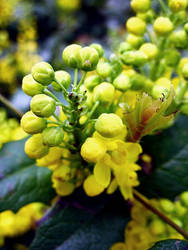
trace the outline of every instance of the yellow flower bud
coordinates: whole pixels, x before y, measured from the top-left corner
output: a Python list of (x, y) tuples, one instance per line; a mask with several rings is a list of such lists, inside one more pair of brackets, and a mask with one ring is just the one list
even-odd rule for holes
[(182, 73), (183, 77), (187, 80), (188, 80), (188, 63), (187, 63), (183, 66)]
[(34, 135), (27, 140), (25, 144), (25, 151), (27, 155), (31, 158), (38, 159), (44, 156), (48, 153), (49, 149), (49, 147), (43, 144), (42, 136), (41, 134), (37, 134), (35, 135)]
[(34, 79), (35, 80), (43, 85), (49, 85), (54, 79), (54, 71), (52, 67), (49, 63), (44, 62), (40, 62), (36, 64), (32, 67), (32, 76)]
[(127, 30), (131, 33), (135, 34), (136, 35), (143, 35), (145, 33), (146, 29), (146, 23), (141, 19), (137, 17), (132, 17), (130, 18), (129, 18), (126, 24)]
[(162, 36), (167, 34), (173, 30), (173, 24), (168, 17), (159, 17), (155, 20), (154, 25), (154, 30), (157, 34)]
[(66, 64), (70, 67), (75, 68), (79, 68), (80, 64), (80, 54), (79, 54), (82, 47), (81, 46), (76, 44), (72, 44), (72, 45), (67, 46), (64, 50), (62, 54), (63, 59)]
[(25, 113), (22, 118), (21, 121), (21, 126), (25, 132), (30, 134), (34, 134), (42, 132), (45, 127), (46, 129), (47, 124), (46, 120), (43, 118), (38, 117), (30, 111), (26, 113)]
[(122, 73), (114, 79), (113, 84), (115, 88), (121, 91), (125, 91), (131, 87), (131, 83), (129, 77)]
[(56, 179), (52, 178), (53, 186), (56, 190), (57, 194), (61, 196), (65, 196), (69, 195), (74, 191), (75, 187), (75, 185), (73, 183), (60, 181)]
[(169, 1), (168, 5), (170, 9), (174, 12), (178, 12), (186, 9), (186, 8), (188, 4), (187, 0), (169, 0)]
[(131, 0), (131, 5), (132, 9), (136, 12), (146, 12), (150, 7), (150, 0)]
[(55, 100), (48, 96), (44, 94), (38, 94), (40, 95), (35, 95), (32, 99), (30, 105), (32, 112), (36, 115), (40, 117), (48, 117), (52, 115), (55, 112), (56, 106)]
[(104, 52), (104, 51), (101, 45), (96, 43), (94, 43), (90, 45), (90, 47), (96, 49), (96, 51), (97, 51), (100, 58), (103, 56)]
[(114, 137), (121, 133), (124, 128), (126, 131), (126, 128), (122, 121), (120, 117), (113, 113), (109, 114), (104, 113), (100, 115), (95, 124), (95, 128), (97, 132), (99, 132), (102, 136), (107, 137)]
[(113, 100), (115, 93), (115, 89), (113, 85), (107, 82), (104, 82), (94, 88), (94, 94), (93, 92), (94, 96), (93, 94), (94, 101), (99, 101), (103, 103), (111, 103)]
[(126, 42), (132, 46), (133, 48), (138, 49), (140, 46), (144, 41), (143, 37), (132, 34), (128, 34), (127, 39), (126, 37)]
[(100, 61), (99, 62), (97, 65), (97, 66), (96, 70), (99, 76), (105, 79), (105, 78), (109, 77), (112, 73), (112, 68), (111, 66), (108, 62)]
[(45, 128), (42, 133), (43, 143), (46, 145), (51, 146), (51, 147), (60, 145), (63, 141), (63, 139), (64, 135), (62, 129), (59, 127), (53, 126), (51, 127)]
[(95, 175), (91, 175), (87, 177), (84, 182), (83, 185), (84, 190), (88, 196), (92, 196), (90, 197), (96, 196), (100, 194), (104, 191), (104, 187), (96, 181), (95, 177), (93, 176)]
[(164, 234), (164, 233), (166, 230), (166, 226), (164, 222), (159, 219), (156, 219), (154, 220), (150, 223), (149, 228), (154, 235), (157, 235)]
[(70, 85), (71, 81), (71, 77), (69, 73), (65, 71), (61, 70), (57, 71), (55, 73), (55, 78), (56, 80), (57, 82), (56, 82), (54, 80), (52, 83), (52, 85), (55, 91), (62, 91), (62, 90), (61, 86), (57, 83), (58, 82), (60, 83), (60, 84), (64, 86), (65, 89), (68, 89)]
[(22, 83), (22, 88), (25, 93), (30, 96), (35, 96), (33, 95), (41, 94), (43, 92), (44, 88), (45, 87), (33, 79), (32, 75), (30, 74), (28, 75), (27, 75), (23, 78)]
[(157, 55), (158, 53), (158, 49), (156, 45), (151, 43), (146, 43), (142, 45), (140, 49), (140, 50), (146, 54), (149, 60), (150, 60), (154, 59)]
[(85, 161), (92, 162), (96, 162), (102, 158), (106, 152), (106, 147), (104, 143), (100, 140), (95, 138), (89, 137), (89, 139), (88, 137), (82, 146), (81, 149), (81, 155)]
[(101, 82), (101, 78), (97, 75), (90, 75), (92, 76), (88, 76), (85, 80), (84, 83), (85, 87), (89, 90), (91, 90)]
[(51, 147), (49, 150), (48, 154), (41, 158), (37, 160), (37, 165), (40, 166), (49, 166), (56, 163), (60, 160), (62, 155), (63, 149), (58, 147)]
[(79, 52), (80, 58), (80, 68), (85, 71), (90, 71), (94, 70), (99, 60), (99, 56), (97, 50), (91, 47), (86, 47), (82, 48)]
[(163, 93), (166, 96), (168, 96), (169, 91), (171, 87), (171, 82), (168, 78), (162, 77), (163, 78), (159, 78), (156, 82), (152, 90), (152, 96), (157, 99), (158, 98), (163, 97)]

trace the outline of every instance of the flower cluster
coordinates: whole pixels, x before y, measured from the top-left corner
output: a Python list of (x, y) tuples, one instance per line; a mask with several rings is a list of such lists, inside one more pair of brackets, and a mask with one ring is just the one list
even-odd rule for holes
[[(116, 243), (111, 247), (111, 250), (133, 250), (148, 249), (158, 241), (168, 239), (183, 239), (183, 236), (177, 232), (171, 226), (167, 224), (154, 214), (148, 210), (140, 203), (134, 200), (134, 204), (131, 210), (131, 220), (126, 227), (125, 232), (125, 243), (122, 242)], [(173, 202), (167, 199), (153, 199), (149, 201), (152, 205), (167, 216), (174, 222), (181, 227), (186, 231), (187, 231), (188, 202), (188, 192), (183, 192), (175, 202)]]
[(0, 111), (0, 148), (1, 148), (3, 144), (11, 141), (18, 140), (19, 140), (27, 136), (27, 135), (20, 126), (18, 120), (17, 120), (14, 118), (7, 118), (7, 115), (5, 110), (1, 108)]
[[(123, 115), (119, 110), (119, 103), (123, 94), (127, 88), (124, 85), (120, 92), (118, 87), (112, 81), (108, 71), (116, 73), (112, 66), (103, 58), (103, 50), (101, 46), (97, 44), (82, 48), (80, 45), (72, 44), (64, 49), (62, 56), (65, 63), (70, 67), (75, 68), (75, 77), (73, 83), (69, 73), (62, 70), (55, 71), (50, 64), (43, 62), (36, 64), (32, 69), (32, 73), (24, 77), (22, 85), (24, 92), (32, 97), (30, 105), (31, 111), (29, 111), (21, 118), (21, 125), (24, 131), (32, 135), (27, 141), (25, 145), (25, 150), (28, 156), (37, 160), (38, 166), (48, 166), (53, 172), (52, 177), (53, 185), (59, 195), (68, 195), (73, 192), (75, 188), (79, 186), (83, 183), (84, 190), (90, 196), (94, 196), (102, 193), (106, 187), (108, 194), (112, 193), (119, 187), (125, 199), (132, 198), (132, 187), (139, 185), (136, 172), (140, 167), (135, 164), (139, 155), (142, 151), (141, 146), (137, 143), (126, 142), (127, 130), (123, 119)], [(57, 98), (50, 90), (49, 85), (51, 85), (52, 90), (57, 92), (62, 92), (64, 101)], [(82, 70), (81, 82), (77, 83), (78, 73), (78, 69)], [(104, 76), (103, 66), (107, 70)], [(72, 81), (71, 91), (68, 90)], [(113, 66), (116, 67), (118, 62), (115, 62)]]
[(31, 203), (25, 206), (24, 206), (16, 213), (10, 210), (6, 210), (0, 213), (0, 246), (1, 248), (4, 244), (4, 238), (6, 237), (10, 237), (8, 238), (19, 236), (25, 233), (31, 229), (36, 227), (35, 223), (41, 218), (48, 207), (41, 203)]

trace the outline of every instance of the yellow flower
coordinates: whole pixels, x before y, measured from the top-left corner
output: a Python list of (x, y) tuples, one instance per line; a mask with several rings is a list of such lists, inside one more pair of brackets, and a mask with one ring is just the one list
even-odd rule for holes
[(98, 195), (104, 191), (104, 187), (97, 182), (94, 175), (89, 175), (85, 180), (83, 184), (83, 187), (87, 195), (93, 197), (91, 196), (95, 196)]
[(101, 159), (104, 155), (106, 151), (106, 148), (104, 143), (96, 138), (88, 137), (82, 146), (81, 149), (81, 155), (83, 158), (85, 160), (89, 162), (96, 162)]

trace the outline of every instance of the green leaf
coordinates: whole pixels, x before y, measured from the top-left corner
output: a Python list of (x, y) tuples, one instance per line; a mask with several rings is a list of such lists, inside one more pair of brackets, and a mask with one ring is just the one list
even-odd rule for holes
[(187, 131), (188, 123), (188, 117), (184, 116), (180, 116), (173, 126), (171, 128), (167, 129), (160, 134), (146, 138), (147, 139), (142, 142), (143, 146), (147, 145), (144, 150), (151, 155), (153, 160), (153, 164), (156, 168), (150, 176), (147, 176), (142, 179), (142, 184), (140, 188), (142, 192), (151, 197), (160, 196), (172, 199), (183, 191), (188, 190), (188, 129)]
[(162, 240), (164, 241), (160, 241), (155, 244), (152, 248), (149, 249), (151, 250), (184, 250), (188, 249), (188, 243), (187, 241), (177, 240)]
[(16, 212), (19, 208), (31, 202), (42, 202), (47, 203), (54, 197), (55, 193), (52, 188), (51, 177), (51, 172), (49, 169), (36, 166), (34, 161), (28, 158), (24, 152), (24, 148), (25, 140), (17, 141), (5, 144), (0, 152), (0, 211), (3, 211), (7, 209), (10, 209)]
[[(41, 223), (37, 230), (36, 236), (31, 246), (30, 245), (30, 250), (40, 249), (41, 245), (46, 250), (51, 250), (55, 249), (64, 250), (70, 249), (71, 250), (99, 250), (108, 250), (112, 244), (118, 241), (124, 241), (124, 233), (125, 225), (128, 221), (127, 215), (112, 211), (108, 211), (104, 210), (98, 214), (92, 210), (85, 208), (81, 206), (76, 203), (76, 207), (74, 202), (69, 204), (64, 200), (60, 200), (50, 212), (43, 218)], [(89, 198), (86, 204), (89, 204), (92, 198)]]

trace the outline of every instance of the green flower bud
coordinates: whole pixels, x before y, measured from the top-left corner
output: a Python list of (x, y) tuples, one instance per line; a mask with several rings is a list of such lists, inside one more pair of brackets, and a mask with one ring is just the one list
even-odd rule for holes
[(69, 73), (65, 71), (61, 70), (60, 71), (56, 71), (55, 73), (55, 77), (56, 81), (57, 81), (56, 83), (55, 81), (52, 82), (52, 86), (54, 90), (59, 92), (63, 90), (62, 89), (61, 87), (57, 82), (59, 82), (59, 83), (65, 87), (65, 89), (68, 89), (71, 83), (71, 77)]
[(21, 126), (23, 130), (27, 133), (32, 134), (40, 133), (41, 132), (46, 128), (47, 124), (46, 120), (43, 118), (38, 117), (30, 111), (26, 113), (22, 116), (21, 122)]
[(109, 137), (111, 138), (117, 136), (121, 133), (124, 128), (126, 129), (120, 117), (117, 115), (113, 113), (109, 114), (104, 113), (100, 115), (95, 124), (95, 130), (103, 136), (105, 137)]
[(156, 45), (151, 43), (145, 43), (141, 46), (140, 51), (141, 51), (145, 53), (147, 55), (148, 59), (148, 60), (152, 60), (153, 59), (157, 56), (158, 52), (158, 49)]
[(97, 50), (93, 48), (89, 47), (85, 47), (80, 50), (80, 68), (85, 71), (91, 71), (95, 69), (97, 64), (99, 60), (99, 56)]
[(63, 141), (64, 134), (63, 133), (62, 129), (59, 127), (55, 127), (55, 126), (53, 127), (49, 127), (43, 130), (42, 135), (43, 142), (44, 144), (49, 146), (51, 147), (60, 145)]
[(188, 48), (188, 37), (186, 32), (184, 31), (186, 30), (178, 30), (180, 31), (176, 31), (171, 34), (170, 39), (172, 43), (173, 43), (176, 48), (178, 48), (183, 49)]
[(172, 213), (174, 210), (174, 206), (173, 202), (169, 201), (171, 200), (165, 199), (161, 199), (159, 202), (161, 207), (164, 212), (168, 213)]
[(38, 63), (33, 66), (31, 72), (32, 70), (32, 76), (34, 79), (35, 80), (43, 85), (47, 86), (47, 85), (51, 84), (54, 79), (54, 71), (51, 65), (45, 62), (40, 62)]
[(163, 95), (163, 94), (167, 97), (169, 93), (171, 86), (171, 82), (168, 78), (162, 77), (163, 78), (159, 78), (156, 82), (152, 90), (152, 96), (157, 99), (162, 97)]
[(165, 55), (164, 56), (166, 65), (171, 66), (169, 67), (174, 67), (178, 64), (181, 57), (181, 54), (175, 49), (169, 49), (165, 51)]
[(129, 34), (126, 39), (126, 42), (130, 44), (133, 48), (138, 49), (141, 45), (141, 43), (142, 45), (144, 41), (143, 37), (134, 35), (135, 34)]
[(188, 24), (187, 22), (184, 26), (184, 29), (187, 34), (188, 34)]
[(132, 90), (139, 90), (144, 88), (145, 86), (146, 79), (143, 75), (139, 74), (135, 74), (130, 77), (131, 87)]
[(131, 5), (132, 9), (136, 12), (146, 12), (150, 7), (150, 0), (141, 0), (143, 1), (137, 0), (131, 0)]
[(98, 53), (99, 58), (101, 58), (103, 56), (104, 52), (104, 51), (101, 45), (99, 44), (94, 43), (90, 45), (90, 47), (96, 49), (96, 50)]
[(107, 62), (104, 62), (102, 61), (98, 63), (97, 66), (96, 70), (99, 76), (103, 78), (105, 78), (110, 77), (112, 73), (112, 69), (111, 65)]
[(84, 84), (87, 89), (91, 91), (92, 91), (92, 89), (98, 85), (101, 81), (101, 78), (97, 75), (93, 75), (89, 76), (85, 79)]
[(152, 234), (157, 235), (164, 234), (166, 230), (166, 226), (164, 222), (159, 219), (156, 219), (154, 220), (150, 223), (149, 228), (151, 230)]
[(67, 46), (64, 50), (62, 54), (63, 59), (65, 63), (66, 64), (70, 67), (73, 68), (79, 68), (80, 64), (80, 54), (79, 54), (82, 47), (81, 46), (76, 44), (72, 44), (72, 45)]
[(173, 29), (173, 24), (168, 17), (159, 17), (155, 20), (154, 25), (154, 30), (157, 34), (162, 36), (167, 34), (171, 32)]
[(38, 159), (48, 154), (49, 150), (49, 147), (43, 144), (42, 136), (41, 134), (38, 134), (34, 135), (27, 140), (25, 144), (25, 151), (27, 155), (31, 158)]
[(129, 51), (133, 49), (131, 45), (132, 44), (130, 44), (126, 42), (121, 42), (123, 43), (120, 43), (119, 49), (119, 53), (122, 54), (127, 51)]
[(180, 196), (180, 202), (181, 202), (183, 206), (188, 207), (188, 191), (183, 192)]
[(182, 74), (186, 81), (187, 80), (188, 82), (188, 63), (187, 63), (183, 66), (182, 70)]
[(122, 56), (121, 54), (121, 59), (124, 64), (128, 65), (141, 66), (145, 64), (148, 60), (148, 59), (147, 55), (144, 52), (140, 51), (129, 51), (125, 52)]
[(137, 13), (137, 17), (138, 17), (143, 20), (147, 23), (151, 23), (155, 16), (155, 15), (154, 11), (150, 9), (151, 10), (146, 11), (148, 12), (142, 13)]
[(30, 96), (35, 96), (33, 95), (41, 94), (43, 92), (44, 88), (45, 87), (34, 80), (31, 74), (30, 74), (28, 75), (27, 75), (23, 78), (22, 83), (22, 88), (25, 93)]
[(145, 33), (146, 29), (146, 23), (141, 19), (137, 17), (132, 17), (130, 18), (129, 18), (126, 24), (127, 30), (131, 33), (135, 34), (136, 35), (143, 35)]
[(178, 12), (186, 9), (187, 5), (187, 0), (169, 0), (169, 1), (168, 5), (171, 10), (171, 11), (176, 12)]
[(40, 117), (48, 117), (52, 115), (55, 112), (56, 106), (55, 100), (48, 96), (43, 94), (39, 94), (39, 95), (34, 96), (31, 101), (30, 105), (32, 112), (36, 115)]
[(105, 82), (102, 83), (94, 88), (94, 92), (93, 95), (94, 101), (100, 101), (102, 103), (111, 103), (113, 100), (115, 92), (114, 86), (112, 84)]
[(119, 75), (119, 76), (114, 79), (113, 84), (115, 88), (121, 91), (125, 91), (129, 89), (131, 87), (131, 83), (129, 77), (122, 73)]

